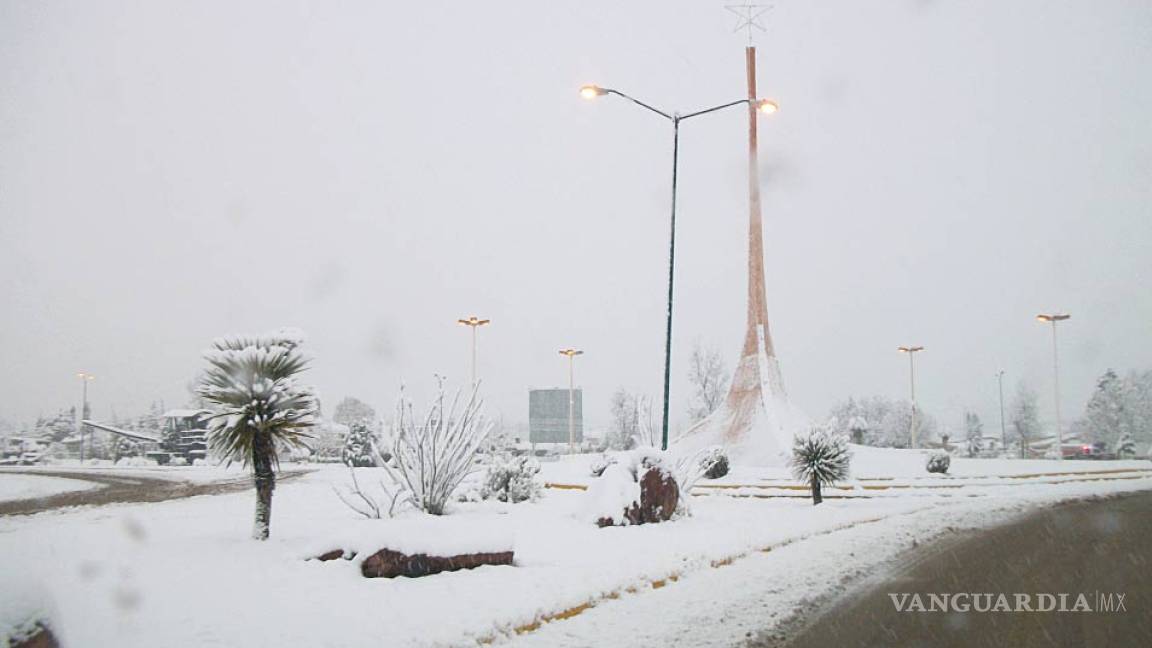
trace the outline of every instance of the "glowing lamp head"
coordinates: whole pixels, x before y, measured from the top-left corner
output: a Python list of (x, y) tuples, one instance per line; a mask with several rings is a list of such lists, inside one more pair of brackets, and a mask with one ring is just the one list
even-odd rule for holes
[(756, 102), (757, 109), (760, 113), (768, 115), (776, 113), (779, 109), (779, 105), (773, 101), (765, 99)]
[(590, 100), (607, 93), (605, 89), (595, 85), (590, 84), (581, 87), (580, 94), (584, 99)]

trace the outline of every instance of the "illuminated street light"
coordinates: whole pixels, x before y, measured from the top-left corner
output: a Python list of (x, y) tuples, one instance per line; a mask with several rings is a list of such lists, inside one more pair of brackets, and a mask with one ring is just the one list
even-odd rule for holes
[(779, 108), (775, 102), (764, 99), (743, 99), (686, 114), (670, 113), (659, 109), (617, 90), (589, 84), (580, 89), (580, 95), (586, 99), (593, 99), (600, 96), (611, 94), (624, 98), (641, 107), (670, 121), (673, 127), (673, 145), (671, 191), (671, 205), (668, 286), (666, 321), (662, 430), (662, 450), (668, 447), (670, 372), (673, 301), (675, 247), (678, 155), (678, 142), (680, 121), (743, 104), (763, 114), (774, 114)]
[(925, 350), (923, 346), (899, 346), (898, 351), (904, 353), (908, 353), (910, 365), (910, 386), (911, 408), (910, 433), (910, 440), (912, 448), (917, 448), (916, 413), (915, 381), (914, 364), (914, 357), (915, 353)]
[(586, 99), (592, 99), (607, 94), (607, 91), (595, 85), (586, 85), (580, 88), (580, 92), (581, 96)]
[(574, 404), (574, 360), (575, 356), (582, 355), (584, 351), (571, 348), (559, 350), (560, 354), (568, 357), (569, 361), (570, 377), (569, 396), (568, 417), (569, 439), (569, 449), (570, 453), (574, 453), (575, 443)]
[(489, 319), (480, 319), (475, 316), (465, 319), (459, 319), (457, 323), (471, 327), (472, 331), (472, 358), (471, 375), (473, 389), (476, 385), (476, 345), (477, 339), (476, 332), (477, 328), (490, 323)]
[(1041, 322), (1052, 323), (1052, 338), (1054, 381), (1053, 386), (1056, 428), (1057, 434), (1058, 458), (1063, 461), (1062, 432), (1059, 398), (1060, 394), (1059, 383), (1059, 371), (1057, 337), (1057, 322), (1070, 319), (1070, 314), (1037, 314), (1036, 319)]
[(756, 102), (757, 110), (762, 113), (768, 115), (773, 114), (779, 111), (779, 105), (774, 101), (763, 99)]

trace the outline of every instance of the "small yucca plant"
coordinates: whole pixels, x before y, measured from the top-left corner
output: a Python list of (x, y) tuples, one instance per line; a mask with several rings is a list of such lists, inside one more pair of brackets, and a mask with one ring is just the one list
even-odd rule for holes
[(311, 388), (298, 384), (296, 376), (306, 368), (308, 361), (299, 350), (302, 339), (298, 333), (284, 330), (261, 336), (240, 336), (216, 339), (205, 357), (209, 364), (197, 389), (198, 394), (215, 406), (216, 412), (210, 421), (209, 444), (215, 452), (229, 463), (236, 461), (252, 466), (257, 497), (253, 538), (260, 540), (268, 539), (272, 499), (279, 449), (304, 447), (316, 408), (315, 394)]
[(846, 437), (834, 434), (822, 429), (814, 429), (809, 432), (795, 436), (792, 456), (790, 462), (793, 473), (796, 478), (810, 485), (814, 506), (822, 502), (821, 487), (847, 478), (851, 456)]

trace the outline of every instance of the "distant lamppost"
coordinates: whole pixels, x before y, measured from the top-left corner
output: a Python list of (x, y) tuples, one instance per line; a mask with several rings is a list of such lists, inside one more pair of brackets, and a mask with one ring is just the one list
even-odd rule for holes
[(84, 459), (84, 426), (83, 421), (88, 409), (87, 393), (88, 383), (96, 377), (86, 372), (79, 372), (75, 375), (82, 381), (82, 407), (77, 419), (77, 430), (79, 434), (80, 442), (80, 462), (83, 463)]
[(1052, 341), (1053, 357), (1054, 379), (1053, 386), (1056, 428), (1057, 434), (1058, 458), (1063, 461), (1063, 450), (1061, 416), (1059, 398), (1060, 394), (1059, 381), (1058, 347), (1057, 342), (1057, 323), (1071, 318), (1069, 314), (1040, 314), (1036, 316), (1037, 321), (1052, 323)]
[(490, 319), (480, 319), (475, 316), (465, 319), (459, 319), (457, 323), (470, 327), (472, 331), (471, 376), (474, 389), (476, 385), (476, 347), (477, 337), (476, 332), (478, 327), (489, 324)]
[(916, 414), (917, 409), (916, 405), (915, 388), (914, 357), (915, 353), (925, 350), (923, 346), (899, 346), (898, 351), (903, 353), (907, 353), (909, 357), (910, 377), (911, 414), (910, 423), (910, 439), (912, 448), (917, 448), (917, 443)]
[(574, 403), (574, 361), (575, 357), (584, 353), (583, 351), (571, 348), (567, 348), (559, 351), (560, 354), (568, 357), (569, 361), (569, 372), (570, 376), (569, 395), (568, 418), (569, 440), (569, 448), (570, 452), (574, 452), (575, 444)]
[(1000, 419), (1002, 434), (1002, 451), (1007, 452), (1006, 432), (1003, 387), (1003, 377), (1006, 370), (1000, 369), (997, 374), (999, 394), (1000, 415)]
[(665, 112), (615, 89), (605, 88), (594, 85), (585, 85), (580, 90), (580, 94), (583, 98), (591, 100), (601, 96), (612, 94), (624, 98), (645, 109), (670, 121), (673, 127), (672, 167), (671, 182), (671, 206), (666, 328), (663, 399), (662, 436), (662, 449), (668, 449), (670, 371), (675, 248), (678, 153), (678, 138), (680, 122), (687, 119), (738, 105), (754, 105), (762, 114), (773, 114), (779, 110), (778, 103), (765, 99), (743, 99), (682, 115), (675, 112)]

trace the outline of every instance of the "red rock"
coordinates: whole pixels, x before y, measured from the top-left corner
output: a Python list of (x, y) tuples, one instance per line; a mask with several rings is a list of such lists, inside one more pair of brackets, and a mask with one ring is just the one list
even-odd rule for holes
[(484, 565), (512, 565), (514, 552), (510, 551), (500, 552), (467, 554), (445, 557), (422, 554), (409, 555), (387, 549), (381, 549), (364, 560), (361, 566), (362, 574), (366, 577), (384, 577), (389, 578), (399, 576), (418, 577), (448, 571), (454, 571), (462, 569), (470, 569)]
[(676, 482), (672, 475), (660, 468), (650, 468), (640, 479), (641, 500), (637, 515), (639, 524), (663, 522), (669, 520), (676, 510), (679, 498), (679, 490)]

